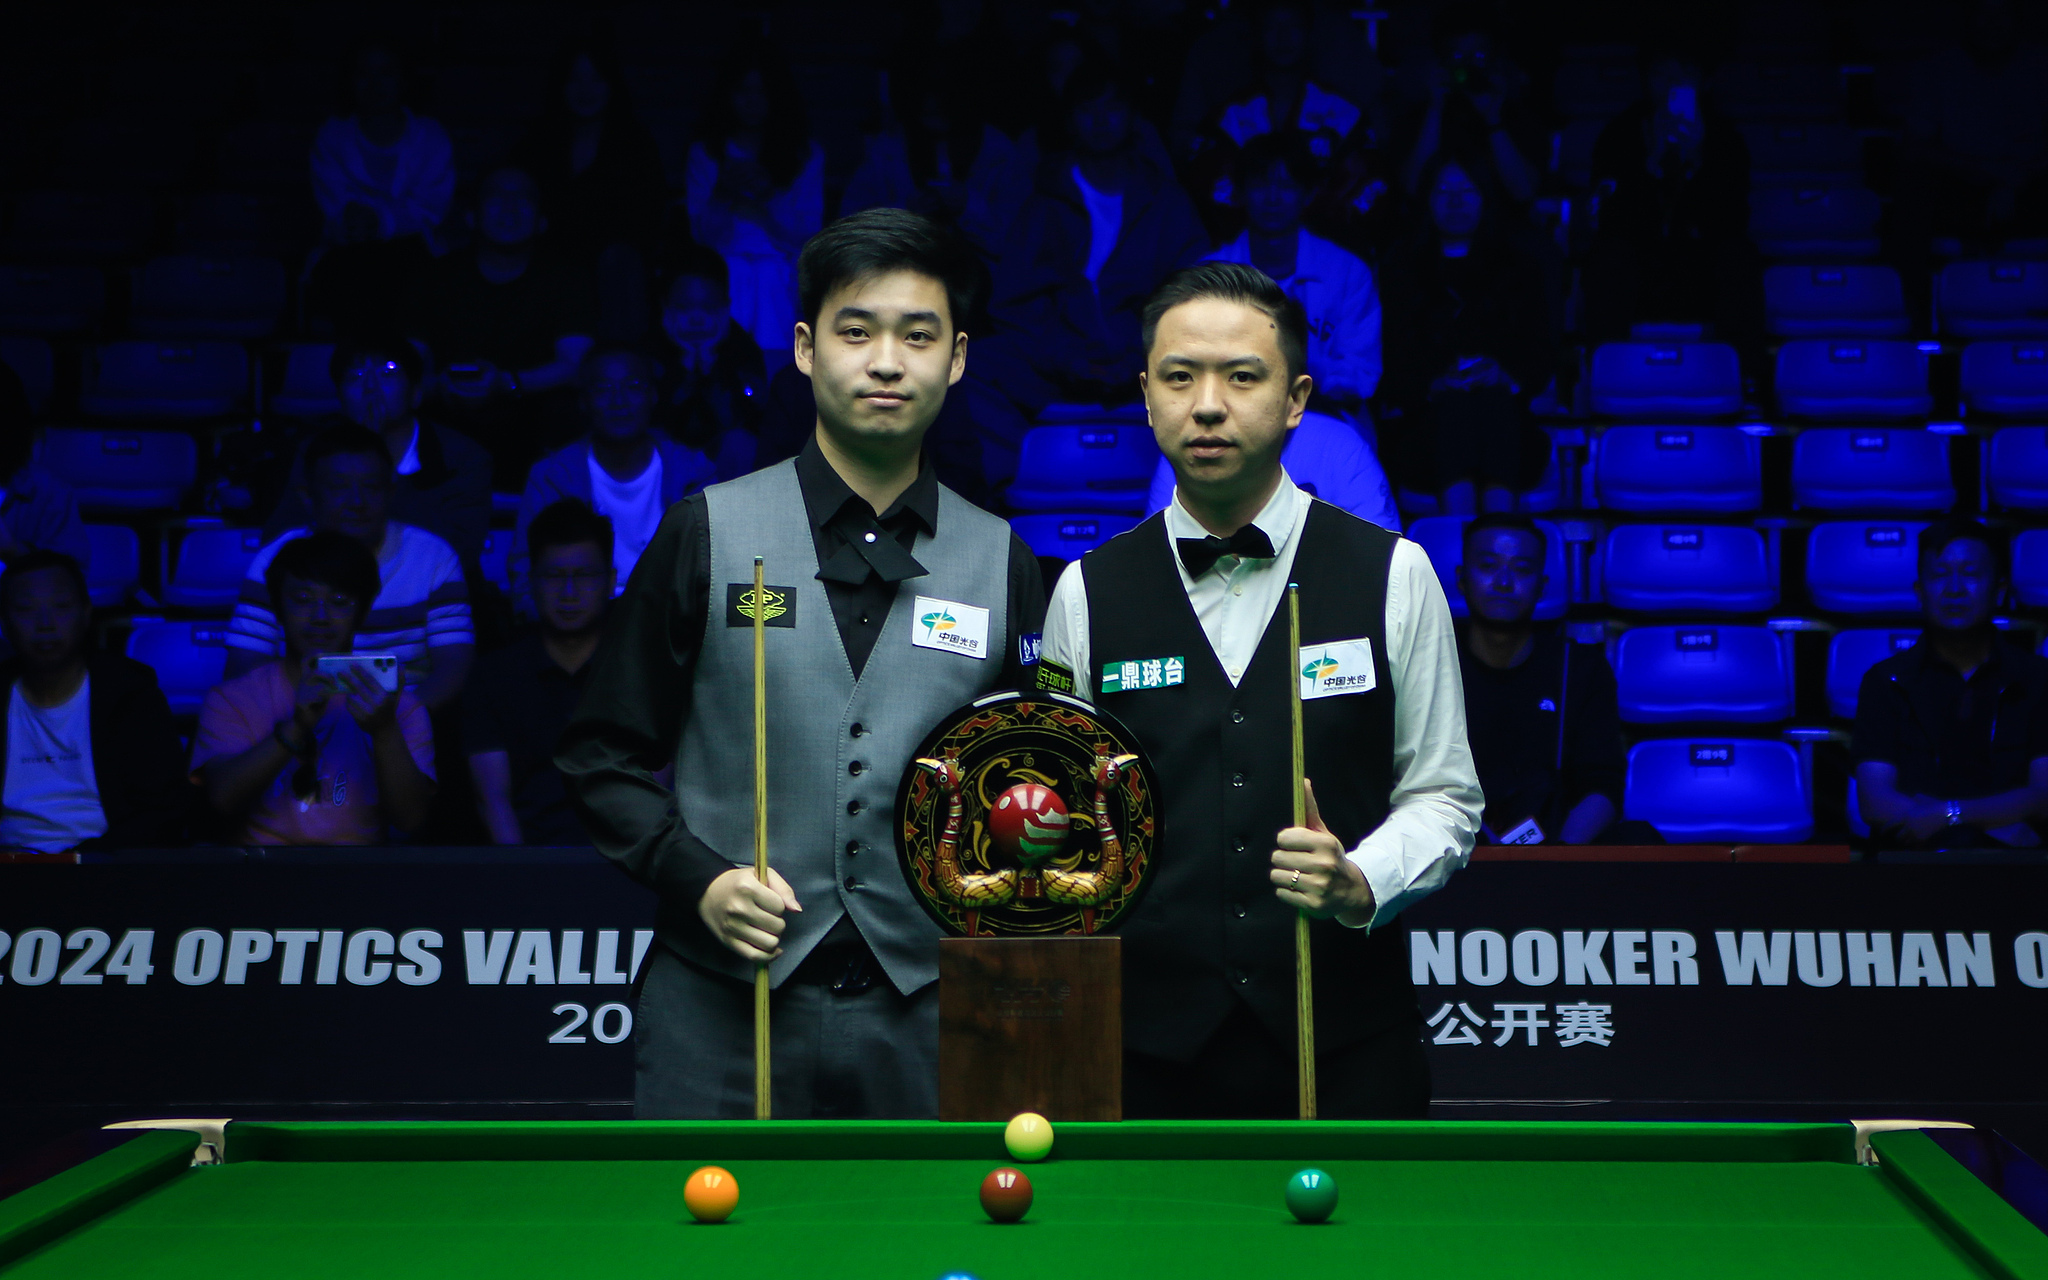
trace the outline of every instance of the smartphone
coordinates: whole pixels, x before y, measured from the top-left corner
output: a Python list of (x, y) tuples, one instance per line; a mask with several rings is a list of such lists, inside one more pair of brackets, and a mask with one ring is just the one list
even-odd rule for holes
[(316, 658), (316, 672), (340, 685), (343, 670), (352, 668), (363, 671), (386, 693), (397, 693), (400, 680), (400, 665), (395, 655), (384, 653), (351, 653), (353, 654), (321, 655)]
[(1698, 118), (1697, 87), (1689, 84), (1681, 84), (1670, 87), (1667, 99), (1667, 111), (1671, 116), (1690, 122), (1696, 122)]

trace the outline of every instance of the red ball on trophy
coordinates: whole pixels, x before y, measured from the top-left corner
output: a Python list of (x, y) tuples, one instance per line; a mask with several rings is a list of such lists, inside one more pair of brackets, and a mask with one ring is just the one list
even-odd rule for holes
[(988, 812), (988, 828), (991, 839), (1001, 852), (1024, 866), (1035, 867), (1060, 852), (1066, 843), (1070, 829), (1070, 816), (1065, 805), (1054, 791), (1038, 783), (1019, 783), (1003, 791)]

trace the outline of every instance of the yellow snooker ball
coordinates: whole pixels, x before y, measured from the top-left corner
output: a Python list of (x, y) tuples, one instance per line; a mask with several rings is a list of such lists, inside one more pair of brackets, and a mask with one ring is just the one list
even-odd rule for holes
[(722, 1223), (735, 1210), (738, 1200), (737, 1183), (729, 1172), (719, 1166), (706, 1166), (693, 1171), (686, 1184), (684, 1198), (686, 1208), (701, 1223)]
[(1008, 1122), (1004, 1136), (1008, 1153), (1016, 1160), (1030, 1162), (1042, 1160), (1050, 1153), (1054, 1140), (1053, 1127), (1044, 1117), (1035, 1113), (1027, 1112), (1018, 1115)]

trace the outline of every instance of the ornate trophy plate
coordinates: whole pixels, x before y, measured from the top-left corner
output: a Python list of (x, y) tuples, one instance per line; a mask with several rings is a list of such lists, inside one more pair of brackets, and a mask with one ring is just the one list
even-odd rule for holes
[(922, 905), (946, 931), (966, 937), (1092, 935), (1109, 931), (1136, 902), (1155, 865), (1160, 829), (1156, 780), (1134, 737), (1113, 718), (1077, 699), (1057, 693), (1008, 691), (987, 695), (947, 716), (930, 732), (899, 785), (896, 810), (900, 868)]

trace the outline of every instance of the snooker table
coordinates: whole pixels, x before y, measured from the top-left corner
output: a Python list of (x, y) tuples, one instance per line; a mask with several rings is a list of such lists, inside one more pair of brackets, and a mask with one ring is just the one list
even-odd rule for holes
[[(986, 1280), (1115, 1276), (1660, 1277), (2048, 1278), (2048, 1239), (1919, 1131), (1873, 1134), (1877, 1165), (1860, 1164), (1849, 1124), (1413, 1123), (1144, 1123), (1059, 1125), (1051, 1159), (1027, 1168), (1037, 1199), (1023, 1224), (991, 1224), (976, 1201), (981, 1178), (1008, 1159), (1000, 1125), (878, 1122), (237, 1123), (227, 1125), (222, 1163), (193, 1165), (194, 1134), (152, 1131), (0, 1201), (0, 1274), (11, 1280), (91, 1276), (488, 1277), (729, 1277), (927, 1280), (962, 1271)], [(739, 1210), (724, 1224), (696, 1224), (682, 1206), (685, 1178), (706, 1162), (729, 1168), (740, 1186)], [(1342, 1198), (1330, 1223), (1300, 1225), (1283, 1208), (1285, 1178), (1307, 1164), (1334, 1175)]]

